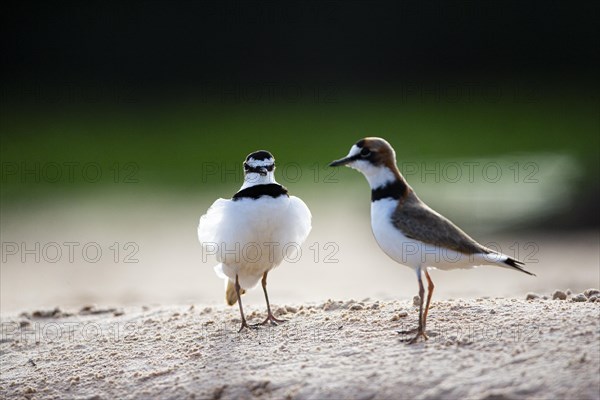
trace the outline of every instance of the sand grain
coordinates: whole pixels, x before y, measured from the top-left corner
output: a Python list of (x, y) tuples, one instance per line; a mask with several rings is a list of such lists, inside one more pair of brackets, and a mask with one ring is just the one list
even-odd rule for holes
[[(429, 320), (430, 341), (413, 345), (403, 344), (394, 330), (412, 328), (417, 322), (417, 310), (410, 301), (327, 301), (321, 304), (275, 305), (277, 315), (289, 321), (282, 325), (237, 333), (239, 321), (236, 308), (196, 306), (128, 308), (121, 311), (91, 307), (75, 312), (54, 311), (10, 316), (2, 319), (0, 398), (124, 398), (206, 398), (210, 399), (259, 398), (313, 399), (318, 398), (384, 399), (413, 398), (465, 398), (488, 399), (561, 398), (600, 399), (600, 303), (547, 300), (538, 299), (489, 299), (434, 301)], [(263, 308), (248, 307), (248, 313), (255, 322), (265, 317)]]

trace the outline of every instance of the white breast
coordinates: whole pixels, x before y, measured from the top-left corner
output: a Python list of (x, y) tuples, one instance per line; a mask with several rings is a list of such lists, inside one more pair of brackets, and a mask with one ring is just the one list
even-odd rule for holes
[(468, 256), (452, 250), (424, 243), (407, 237), (393, 225), (391, 217), (398, 204), (397, 200), (386, 198), (371, 203), (371, 223), (373, 233), (379, 245), (386, 254), (397, 262), (415, 269), (420, 266), (424, 268), (430, 267), (446, 270), (461, 268), (470, 268), (477, 265), (487, 264), (481, 255)]

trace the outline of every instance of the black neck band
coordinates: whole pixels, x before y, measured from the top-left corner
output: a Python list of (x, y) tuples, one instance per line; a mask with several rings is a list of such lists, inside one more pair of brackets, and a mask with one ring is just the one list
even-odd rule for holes
[(390, 182), (385, 185), (378, 188), (372, 190), (371, 200), (372, 202), (386, 198), (399, 199), (405, 195), (407, 188), (406, 183), (400, 180), (395, 180), (392, 182)]
[(263, 184), (255, 185), (239, 191), (233, 196), (232, 200), (236, 201), (245, 198), (257, 199), (263, 196), (269, 196), (274, 198), (278, 197), (282, 195), (288, 196), (288, 192), (286, 188), (278, 184), (273, 183), (269, 184)]

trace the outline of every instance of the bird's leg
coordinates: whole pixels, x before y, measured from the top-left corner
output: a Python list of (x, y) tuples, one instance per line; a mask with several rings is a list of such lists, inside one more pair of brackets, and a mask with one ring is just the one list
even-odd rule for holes
[[(423, 319), (424, 287), (422, 280), (421, 271), (418, 267), (417, 271), (419, 286), (419, 295), (420, 299), (419, 312), (419, 322), (418, 326), (416, 330), (416, 334), (412, 339), (403, 340), (411, 344), (415, 343), (421, 335), (425, 340), (429, 339), (425, 333)], [(413, 330), (411, 331), (403, 331), (397, 333), (402, 334), (414, 333), (415, 331)]]
[[(276, 318), (272, 313), (268, 296), (267, 289), (267, 277), (268, 271), (263, 274), (262, 282), (261, 280), (267, 306), (268, 313), (267, 318), (259, 325), (265, 325), (269, 323), (273, 325), (277, 325), (287, 321)], [(258, 325), (260, 324), (255, 324)]]
[(434, 289), (434, 285), (427, 270), (425, 270), (425, 274), (428, 282), (428, 292), (426, 305), (423, 317), (423, 331), (425, 334), (426, 330), (426, 325), (428, 313), (429, 308), (432, 295)]
[[(404, 330), (397, 330), (396, 332), (401, 335), (410, 335), (418, 333), (419, 327), (415, 327), (415, 328)], [(421, 268), (417, 269), (417, 276), (420, 283), (420, 269)], [(420, 296), (420, 299), (422, 299), (422, 296)], [(419, 324), (420, 322), (420, 316), (419, 318)]]
[(237, 294), (239, 307), (241, 318), (241, 326), (237, 333), (239, 333), (245, 328), (250, 328), (252, 327), (248, 325), (244, 315), (241, 297), (240, 292), (241, 286), (240, 288), (238, 276), (236, 273), (235, 289)]

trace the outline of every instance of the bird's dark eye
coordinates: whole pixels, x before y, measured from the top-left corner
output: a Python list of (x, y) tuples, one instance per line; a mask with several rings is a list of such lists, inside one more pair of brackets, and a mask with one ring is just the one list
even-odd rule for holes
[(363, 158), (364, 158), (368, 157), (371, 153), (371, 151), (367, 148), (362, 148), (361, 152), (360, 153)]

